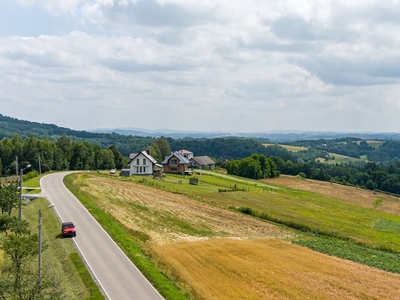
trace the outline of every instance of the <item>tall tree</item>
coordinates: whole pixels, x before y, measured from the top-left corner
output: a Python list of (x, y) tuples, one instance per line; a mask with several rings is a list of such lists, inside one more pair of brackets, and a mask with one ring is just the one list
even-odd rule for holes
[(111, 150), (113, 154), (114, 160), (114, 164), (117, 169), (121, 169), (125, 167), (123, 157), (115, 145), (111, 145), (109, 148), (109, 150)]
[(171, 153), (171, 148), (169, 143), (167, 139), (163, 137), (161, 137), (154, 142), (153, 147), (154, 149), (155, 145), (157, 145), (160, 151), (161, 156), (161, 160), (163, 160), (165, 156), (169, 156)]
[(18, 183), (7, 183), (9, 184), (0, 185), (0, 204), (1, 212), (3, 215), (6, 211), (9, 215), (11, 215), (12, 209), (17, 207), (17, 206), (19, 202), (18, 187)]

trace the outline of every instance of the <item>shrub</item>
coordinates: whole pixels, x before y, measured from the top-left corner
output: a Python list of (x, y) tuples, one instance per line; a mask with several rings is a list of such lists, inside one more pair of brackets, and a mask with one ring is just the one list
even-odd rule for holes
[(242, 213), (250, 215), (254, 215), (255, 214), (253, 210), (251, 208), (247, 207), (239, 207), (238, 211), (240, 211)]
[(36, 170), (34, 170), (29, 172), (25, 175), (24, 176), (24, 180), (28, 180), (36, 177), (40, 175), (39, 174)]

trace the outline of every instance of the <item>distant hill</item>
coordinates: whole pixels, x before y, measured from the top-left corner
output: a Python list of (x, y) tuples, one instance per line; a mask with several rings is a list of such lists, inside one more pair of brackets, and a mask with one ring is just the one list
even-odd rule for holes
[(26, 138), (32, 135), (38, 137), (57, 138), (64, 134), (81, 139), (96, 139), (111, 135), (115, 135), (145, 137), (157, 138), (162, 137), (169, 137), (175, 139), (184, 139), (188, 138), (197, 139), (206, 139), (236, 137), (239, 138), (253, 138), (265, 141), (278, 142), (289, 142), (307, 140), (330, 139), (336, 139), (348, 137), (353, 137), (366, 140), (400, 140), (400, 133), (385, 133), (363, 132), (342, 132), (294, 131), (274, 131), (233, 133), (235, 132), (203, 132), (183, 131), (167, 129), (151, 130), (140, 128), (123, 128), (95, 129), (87, 131), (74, 130), (52, 124), (48, 124), (17, 119), (0, 114), (0, 139), (7, 137), (11, 138), (16, 133), (22, 138)]
[(0, 115), (0, 139), (6, 137), (10, 138), (17, 134), (24, 139), (30, 137), (32, 134), (36, 137), (47, 137), (50, 139), (59, 137), (65, 134), (69, 136), (74, 137), (85, 139), (95, 138), (100, 135), (95, 133), (84, 131), (79, 131), (57, 126), (53, 124), (47, 124), (22, 120), (6, 116)]
[(148, 136), (157, 138), (162, 137), (170, 137), (176, 139), (194, 138), (195, 139), (205, 139), (234, 137), (245, 138), (254, 138), (274, 142), (289, 142), (305, 140), (336, 139), (351, 137), (366, 140), (400, 140), (400, 133), (386, 133), (364, 132), (335, 132), (327, 131), (323, 132), (303, 131), (284, 131), (246, 132), (239, 133), (231, 132), (204, 132), (180, 131), (167, 129), (151, 130), (140, 128), (116, 128), (112, 129), (94, 129), (90, 132), (107, 133), (115, 133), (123, 135), (144, 136), (148, 137)]

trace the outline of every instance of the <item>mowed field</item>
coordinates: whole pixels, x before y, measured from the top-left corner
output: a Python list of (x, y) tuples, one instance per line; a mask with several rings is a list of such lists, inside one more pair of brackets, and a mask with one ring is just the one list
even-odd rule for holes
[[(367, 208), (373, 208), (391, 214), (400, 215), (400, 198), (398, 197), (364, 189), (327, 182), (301, 178), (297, 176), (290, 176), (282, 175), (277, 178), (263, 179), (262, 181), (294, 189), (315, 193), (351, 204), (355, 204)], [(375, 207), (374, 204), (377, 199), (381, 199), (379, 207)]]
[(86, 175), (78, 174), (75, 180), (83, 182), (81, 189), (95, 205), (115, 217), (125, 226), (133, 231), (140, 232), (150, 238), (142, 244), (156, 265), (194, 299), (397, 299), (400, 292), (400, 275), (386, 272), (359, 264), (325, 255), (290, 243), (290, 239), (297, 235), (293, 231), (243, 214), (219, 207), (210, 202), (176, 193), (164, 191), (111, 176)]
[(279, 144), (269, 143), (265, 143), (262, 145), (266, 147), (271, 146), (276, 146), (274, 145), (280, 146), (288, 150), (289, 151), (295, 152), (303, 150), (307, 150), (307, 148), (305, 147), (299, 146), (287, 145)]

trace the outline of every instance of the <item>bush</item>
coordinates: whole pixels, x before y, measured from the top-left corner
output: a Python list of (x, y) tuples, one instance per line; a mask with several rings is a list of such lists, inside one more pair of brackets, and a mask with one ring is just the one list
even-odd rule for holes
[(303, 172), (301, 172), (297, 175), (300, 177), (304, 179), (306, 178), (306, 174)]
[(238, 211), (240, 211), (242, 213), (250, 215), (254, 215), (254, 211), (251, 208), (247, 207), (239, 207)]
[(24, 180), (28, 180), (36, 177), (40, 175), (39, 174), (36, 170), (34, 170), (29, 172), (25, 175), (24, 176)]

